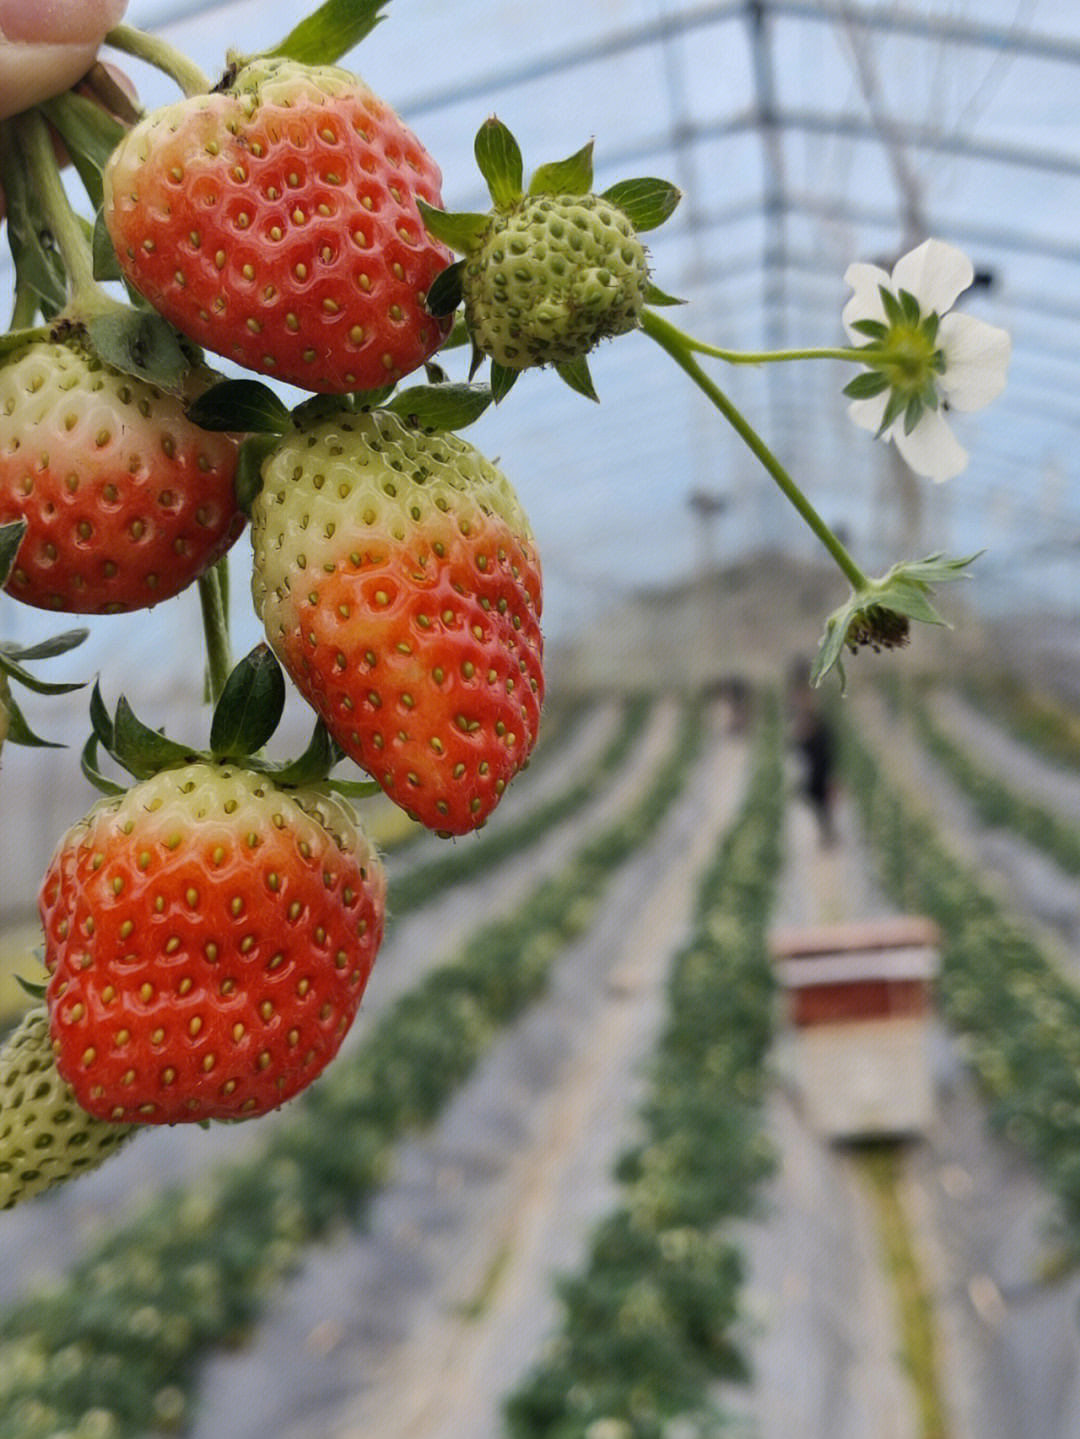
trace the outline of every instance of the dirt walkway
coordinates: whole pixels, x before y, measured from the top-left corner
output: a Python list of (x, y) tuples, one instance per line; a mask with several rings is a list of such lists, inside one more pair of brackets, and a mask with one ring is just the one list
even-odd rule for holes
[(368, 1233), (317, 1251), (244, 1353), (215, 1360), (205, 1375), (201, 1415), (192, 1439), (250, 1439), (270, 1433), (281, 1439), (494, 1439), (500, 1432), (500, 1401), (535, 1359), (557, 1316), (551, 1278), (580, 1262), (591, 1225), (613, 1202), (612, 1162), (630, 1136), (644, 1068), (663, 1021), (666, 966), (687, 928), (698, 874), (740, 793), (745, 760), (741, 745), (716, 741), (654, 841), (617, 876), (594, 930), (560, 959), (551, 992), (498, 1044), (432, 1132), (402, 1147), (394, 1178), (373, 1207)]

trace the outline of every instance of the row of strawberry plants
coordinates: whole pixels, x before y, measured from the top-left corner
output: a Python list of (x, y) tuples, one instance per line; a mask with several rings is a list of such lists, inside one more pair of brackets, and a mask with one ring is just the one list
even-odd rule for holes
[(974, 806), (979, 819), (984, 825), (1005, 827), (1014, 831), (1030, 844), (1046, 854), (1068, 874), (1080, 875), (1080, 827), (1017, 793), (1005, 780), (987, 771), (937, 725), (925, 703), (910, 702), (909, 710), (920, 738), (929, 752)]
[(992, 1121), (1034, 1158), (1059, 1202), (1064, 1221), (1075, 1242), (1080, 1244), (1080, 992), (1053, 964), (1025, 930), (942, 843), (931, 820), (896, 793), (873, 754), (847, 730), (843, 760), (869, 836), (876, 845), (883, 883), (904, 908), (929, 913), (941, 926), (942, 944), (939, 1004), (991, 1104)]
[(732, 1337), (742, 1274), (742, 1258), (723, 1227), (754, 1210), (760, 1184), (774, 1165), (762, 1128), (762, 1102), (766, 1085), (764, 1059), (772, 1027), (774, 984), (764, 934), (778, 864), (782, 792), (777, 726), (769, 724), (742, 814), (723, 841), (701, 885), (692, 936), (675, 959), (669, 982), (669, 1020), (653, 1065), (651, 1091), (642, 1110), (642, 1138), (617, 1163), (622, 1199), (593, 1235), (585, 1270), (558, 1285), (565, 1314), (561, 1331), (549, 1344), (544, 1358), (506, 1402), (506, 1419), (513, 1439), (660, 1439), (677, 1419), (680, 1435), (711, 1433), (719, 1421), (709, 1396), (718, 1380), (746, 1379), (748, 1368)]
[(1015, 675), (1001, 674), (996, 676), (976, 675), (967, 677), (962, 684), (963, 695), (977, 708), (991, 713), (1019, 739), (1057, 762), (1080, 768), (1080, 714), (1049, 694), (1037, 692)]
[(128, 1439), (161, 1424), (183, 1425), (191, 1409), (199, 1361), (212, 1347), (236, 1340), (257, 1318), (273, 1286), (295, 1266), (304, 1247), (337, 1224), (358, 1221), (391, 1162), (392, 1145), (405, 1133), (432, 1121), (502, 1029), (542, 992), (560, 951), (590, 922), (607, 880), (649, 838), (681, 790), (701, 740), (701, 715), (689, 705), (670, 755), (629, 813), (582, 847), (555, 876), (541, 881), (513, 916), (478, 928), (456, 956), (390, 1007), (368, 1038), (284, 1114), (255, 1154), (189, 1186), (168, 1191), (105, 1237), (54, 1291), (30, 1298), (5, 1315), (0, 1329), (7, 1341), (0, 1365), (0, 1439), (43, 1439), (61, 1432)]

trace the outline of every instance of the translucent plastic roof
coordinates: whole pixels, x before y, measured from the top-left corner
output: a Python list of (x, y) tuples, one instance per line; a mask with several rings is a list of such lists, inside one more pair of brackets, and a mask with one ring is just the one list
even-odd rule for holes
[[(987, 411), (955, 421), (972, 463), (944, 488), (906, 478), (887, 447), (850, 425), (840, 390), (853, 371), (832, 362), (713, 372), (871, 569), (932, 549), (988, 549), (969, 594), (976, 603), (1078, 608), (1075, 564), (1080, 538), (1080, 7), (1072, 0), (923, 0), (905, 4), (804, 0), (392, 0), (385, 22), (346, 62), (397, 108), (441, 165), (448, 208), (487, 207), (471, 148), (478, 125), (493, 111), (517, 134), (528, 167), (569, 154), (594, 136), (598, 188), (635, 173), (668, 177), (685, 191), (675, 218), (649, 238), (656, 283), (689, 302), (675, 317), (682, 328), (730, 349), (842, 343), (843, 269), (857, 258), (886, 264), (930, 234), (969, 252), (978, 276), (962, 307), (1012, 332), (1014, 353), (1007, 392)], [(568, 634), (605, 599), (689, 576), (704, 558), (731, 559), (769, 543), (814, 552), (751, 458), (699, 394), (643, 335), (604, 346), (592, 365), (601, 405), (576, 397), (550, 373), (531, 373), (469, 435), (509, 473), (531, 514), (545, 555), (550, 633)], [(128, 22), (164, 33), (213, 74), (230, 46), (251, 52), (276, 40), (311, 7), (306, 0), (130, 0)], [(695, 492), (722, 497), (726, 506), (705, 550), (701, 518), (688, 501)], [(126, 60), (148, 105), (175, 98), (169, 81)]]

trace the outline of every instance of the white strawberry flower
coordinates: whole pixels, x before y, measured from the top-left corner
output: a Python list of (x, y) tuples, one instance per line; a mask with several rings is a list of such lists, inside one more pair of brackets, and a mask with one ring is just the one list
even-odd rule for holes
[(875, 264), (853, 263), (843, 277), (853, 292), (842, 313), (843, 322), (865, 368), (843, 391), (853, 399), (848, 411), (854, 423), (893, 443), (913, 471), (939, 482), (952, 478), (967, 466), (968, 453), (955, 439), (941, 410), (975, 411), (989, 404), (1004, 388), (1012, 344), (1006, 331), (966, 315), (948, 313), (960, 294), (970, 286), (975, 275), (969, 258), (951, 245), (931, 238), (900, 258), (890, 275)]

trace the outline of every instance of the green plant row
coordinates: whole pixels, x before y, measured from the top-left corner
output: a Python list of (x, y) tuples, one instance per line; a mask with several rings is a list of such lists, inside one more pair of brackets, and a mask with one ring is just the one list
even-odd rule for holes
[(972, 676), (963, 681), (962, 690), (969, 702), (986, 712), (991, 713), (1020, 740), (1053, 760), (1080, 769), (1080, 715), (1049, 695), (1033, 691), (1029, 685), (1014, 675), (1002, 674), (994, 677)]
[(590, 924), (610, 876), (651, 836), (682, 787), (701, 738), (698, 707), (688, 705), (670, 755), (628, 814), (582, 846), (558, 874), (540, 883), (511, 918), (479, 927), (456, 956), (391, 1006), (368, 1038), (289, 1108), (254, 1155), (159, 1197), (102, 1239), (54, 1291), (31, 1298), (0, 1318), (0, 1439), (53, 1439), (60, 1433), (96, 1439), (132, 1439), (160, 1425), (185, 1426), (196, 1391), (199, 1361), (214, 1347), (238, 1341), (255, 1321), (276, 1283), (296, 1266), (304, 1247), (338, 1224), (357, 1222), (388, 1169), (394, 1142), (433, 1120), (504, 1027), (542, 992), (561, 949)]
[(991, 1103), (991, 1119), (1032, 1156), (1060, 1202), (1063, 1219), (1074, 1243), (1080, 1244), (1080, 993), (940, 841), (931, 822), (900, 799), (881, 771), (872, 753), (848, 731), (845, 737), (845, 767), (861, 807), (867, 832), (877, 848), (883, 882), (903, 908), (928, 913), (940, 924), (943, 937), (939, 1000), (945, 1019), (958, 1036), (964, 1051)]
[(692, 937), (675, 959), (669, 982), (669, 1019), (652, 1068), (651, 1091), (641, 1113), (643, 1139), (617, 1163), (622, 1202), (596, 1229), (584, 1272), (559, 1282), (563, 1324), (541, 1361), (506, 1403), (507, 1425), (516, 1439), (660, 1439), (677, 1419), (679, 1434), (711, 1433), (721, 1422), (709, 1399), (716, 1380), (746, 1379), (748, 1369), (731, 1336), (742, 1276), (741, 1254), (724, 1233), (724, 1222), (752, 1213), (761, 1182), (773, 1170), (773, 1156), (762, 1130), (762, 1103), (766, 1082), (764, 1058), (772, 1030), (774, 985), (764, 932), (778, 866), (782, 791), (777, 725), (768, 725), (742, 814), (721, 844), (701, 886)]
[(921, 740), (957, 786), (971, 800), (983, 825), (1005, 827), (1020, 835), (1026, 842), (1046, 854), (1068, 874), (1080, 875), (1080, 828), (1043, 807), (1020, 796), (1005, 782), (987, 771), (938, 727), (925, 705), (912, 703), (910, 711)]
[(596, 762), (582, 775), (572, 778), (568, 785), (549, 800), (528, 810), (520, 819), (500, 825), (486, 832), (474, 843), (450, 849), (427, 862), (418, 864), (393, 882), (390, 895), (390, 916), (398, 919), (429, 900), (433, 893), (490, 872), (492, 867), (527, 849), (552, 827), (579, 811), (606, 786), (625, 761), (643, 732), (654, 703), (653, 696), (639, 695), (626, 702), (619, 725)]

